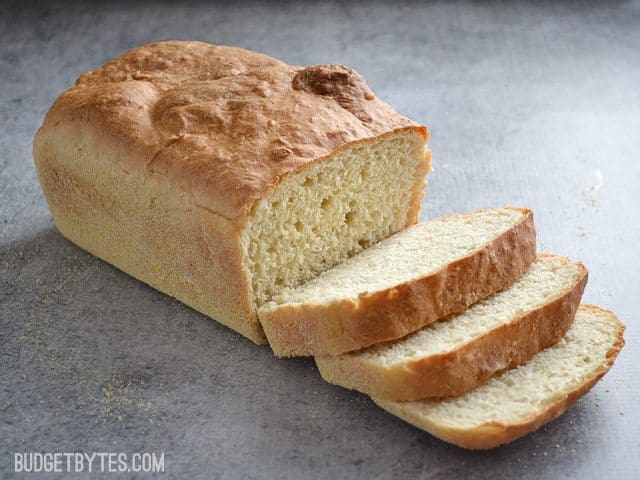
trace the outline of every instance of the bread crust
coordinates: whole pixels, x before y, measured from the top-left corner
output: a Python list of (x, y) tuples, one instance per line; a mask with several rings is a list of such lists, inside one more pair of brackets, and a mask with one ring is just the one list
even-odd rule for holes
[(427, 276), (376, 292), (361, 294), (357, 300), (344, 299), (321, 305), (297, 304), (286, 304), (266, 307), (259, 310), (258, 315), (274, 353), (279, 356), (334, 355), (363, 348), (380, 342), (398, 339), (450, 314), (462, 311), (475, 302), (509, 285), (523, 274), (536, 258), (536, 237), (532, 211), (518, 208), (524, 215), (519, 223), (480, 249), (454, 262)]
[[(363, 359), (357, 353), (334, 356), (326, 355), (316, 357), (316, 363), (323, 378), (330, 383), (357, 390), (372, 396), (385, 398), (396, 401), (408, 401), (434, 397), (459, 396), (483, 384), (496, 372), (512, 368), (529, 360), (538, 352), (558, 342), (570, 327), (580, 302), (589, 275), (583, 264), (577, 264), (582, 273), (575, 282), (552, 301), (514, 319), (510, 322), (488, 331), (457, 349), (444, 353), (389, 365), (383, 365)], [(561, 258), (562, 262), (573, 263), (569, 259)]]
[(598, 310), (610, 314), (609, 320), (616, 327), (616, 340), (607, 353), (606, 359), (583, 383), (568, 391), (542, 410), (534, 412), (515, 424), (507, 424), (499, 422), (491, 422), (483, 424), (471, 429), (460, 429), (444, 427), (419, 415), (415, 415), (412, 410), (403, 408), (401, 403), (379, 398), (372, 398), (376, 404), (418, 428), (422, 429), (443, 440), (467, 449), (478, 450), (491, 449), (519, 438), (537, 429), (555, 419), (563, 413), (594, 386), (612, 367), (618, 354), (624, 345), (624, 326), (617, 318), (613, 312), (591, 305), (581, 305), (580, 309), (588, 309)]

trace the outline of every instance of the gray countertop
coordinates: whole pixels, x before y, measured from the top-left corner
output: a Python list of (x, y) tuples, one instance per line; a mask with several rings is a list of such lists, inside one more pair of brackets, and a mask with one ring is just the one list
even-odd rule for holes
[[(165, 478), (620, 478), (640, 478), (640, 376), (638, 372), (640, 239), (640, 7), (637, 2), (552, 3), (535, 6), (497, 2), (352, 4), (348, 2), (211, 4), (203, 1), (171, 5), (109, 2), (4, 3), (0, 31), (0, 476), (12, 477), (14, 452), (165, 452)], [(260, 347), (75, 247), (56, 231), (37, 181), (31, 158), (31, 139), (51, 102), (82, 73), (138, 44), (170, 38), (195, 39), (259, 50), (294, 64), (346, 63), (363, 74), (374, 91), (404, 114), (430, 125), (434, 168), (421, 217), (507, 204), (531, 207), (535, 212), (541, 250), (568, 255), (587, 264), (591, 277), (583, 300), (615, 310), (627, 325), (626, 346), (611, 373), (565, 415), (532, 435), (490, 452), (472, 453), (447, 445), (380, 410), (367, 397), (323, 383), (311, 359), (277, 360), (266, 347)]]

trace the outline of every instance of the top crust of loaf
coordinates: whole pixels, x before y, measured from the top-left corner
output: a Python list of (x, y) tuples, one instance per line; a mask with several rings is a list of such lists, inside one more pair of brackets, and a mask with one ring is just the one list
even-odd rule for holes
[(183, 41), (166, 41), (139, 47), (80, 77), (74, 86), (59, 97), (49, 111), (36, 137), (35, 147), (47, 141), (73, 141), (82, 138), (92, 142), (94, 148), (111, 152), (124, 170), (159, 174), (191, 194), (196, 204), (234, 221), (242, 222), (254, 203), (285, 176), (354, 143), (402, 130), (427, 138), (427, 129), (403, 117), (373, 95), (360, 75), (343, 65), (320, 65), (306, 68), (290, 66), (271, 57), (238, 48)]

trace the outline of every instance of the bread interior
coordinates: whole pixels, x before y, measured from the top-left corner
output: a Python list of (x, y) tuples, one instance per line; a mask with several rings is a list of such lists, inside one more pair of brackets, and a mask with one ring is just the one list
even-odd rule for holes
[(286, 289), (296, 287), (404, 227), (417, 221), (420, 197), (425, 186), (429, 163), (426, 156), (424, 138), (416, 132), (400, 132), (370, 142), (357, 144), (333, 154), (328, 160), (316, 162), (309, 167), (287, 177), (255, 204), (244, 229), (242, 238), (246, 267), (257, 308)]

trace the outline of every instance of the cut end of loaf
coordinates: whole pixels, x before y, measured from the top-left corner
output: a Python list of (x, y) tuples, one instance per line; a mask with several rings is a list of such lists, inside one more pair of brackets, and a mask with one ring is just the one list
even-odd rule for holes
[(245, 260), (256, 306), (261, 306), (286, 289), (298, 286), (367, 247), (417, 221), (420, 203), (430, 166), (424, 136), (416, 130), (405, 130), (338, 151), (329, 160), (318, 162), (303, 170), (287, 177), (275, 188), (255, 205), (242, 236)]

